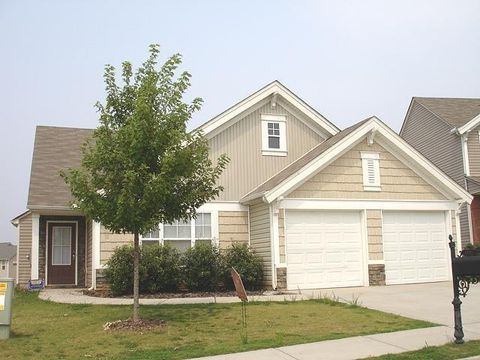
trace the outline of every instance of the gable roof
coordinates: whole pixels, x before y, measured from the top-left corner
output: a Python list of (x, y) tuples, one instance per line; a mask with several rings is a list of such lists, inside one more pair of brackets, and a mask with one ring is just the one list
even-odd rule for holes
[(261, 101), (269, 97), (280, 96), (288, 102), (295, 106), (297, 109), (323, 129), (329, 136), (334, 135), (340, 131), (337, 127), (277, 80), (275, 80), (241, 101), (195, 129), (196, 131), (200, 130), (207, 136), (222, 126), (228, 124), (235, 119), (240, 120), (239, 116)]
[(346, 129), (345, 129), (316, 146), (304, 155), (283, 169), (275, 175), (244, 196), (240, 201), (246, 201), (249, 199), (253, 199), (261, 196), (266, 192), (272, 189), (307, 165), (313, 160), (329, 149), (335, 144), (345, 138), (351, 133), (370, 119), (366, 119)]
[(17, 246), (10, 243), (1, 242), (0, 245), (0, 260), (8, 260), (15, 256), (16, 256), (17, 250)]
[(463, 126), (480, 114), (480, 98), (442, 98), (420, 97), (414, 97), (411, 102), (415, 101), (422, 105), (454, 128), (459, 128)]
[(345, 129), (316, 147), (299, 159), (291, 164), (259, 186), (241, 199), (241, 202), (248, 202), (262, 197), (265, 202), (270, 203), (276, 199), (288, 193), (306, 181), (312, 176), (338, 158), (360, 141), (371, 134), (376, 138), (380, 137), (391, 145), (395, 150), (396, 156), (404, 155), (413, 164), (417, 171), (421, 171), (429, 177), (430, 181), (435, 183), (436, 187), (442, 189), (456, 199), (471, 202), (472, 196), (436, 167), (406, 142), (397, 134), (376, 117), (371, 117)]
[(81, 163), (82, 156), (81, 147), (94, 130), (86, 129), (46, 126), (37, 126), (36, 130), (30, 180), (27, 208), (32, 209), (42, 208), (43, 209), (49, 208), (70, 209), (69, 203), (73, 198), (68, 187), (59, 175), (60, 171), (64, 169), (79, 167)]

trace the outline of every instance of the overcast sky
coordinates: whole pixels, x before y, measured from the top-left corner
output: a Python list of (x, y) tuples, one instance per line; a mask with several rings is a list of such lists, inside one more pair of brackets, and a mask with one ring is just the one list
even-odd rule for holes
[(203, 108), (192, 121), (192, 127), (200, 124), (276, 78), (342, 129), (370, 115), (376, 115), (398, 132), (412, 96), (480, 97), (480, 1), (364, 1), (179, 1), (47, 1), (0, 1), (0, 121), (1, 125), (0, 241), (15, 241), (16, 233), (9, 220), (26, 209), (29, 176), (35, 127), (40, 124), (91, 128), (97, 125), (97, 117), (93, 104), (104, 97), (102, 74), (105, 63), (118, 65), (126, 59), (137, 65), (146, 58), (148, 44), (161, 44), (163, 59), (176, 52), (183, 54), (185, 67), (193, 76), (189, 97), (200, 96), (205, 100)]

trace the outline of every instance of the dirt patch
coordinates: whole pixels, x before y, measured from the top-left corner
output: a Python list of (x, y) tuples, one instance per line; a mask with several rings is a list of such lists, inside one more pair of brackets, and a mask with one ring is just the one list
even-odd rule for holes
[(152, 330), (166, 326), (165, 320), (153, 320), (141, 319), (137, 321), (134, 321), (130, 319), (125, 320), (119, 320), (105, 323), (103, 327), (105, 331), (133, 331), (142, 333), (144, 331), (148, 331)]
[[(139, 298), (146, 299), (159, 299), (182, 298), (190, 298), (213, 297), (236, 297), (237, 295), (235, 291), (226, 291), (222, 292), (184, 292), (168, 293), (146, 294), (141, 294)], [(103, 290), (84, 290), (82, 294), (95, 297), (112, 298), (114, 297), (110, 290), (101, 289)], [(263, 290), (259, 291), (247, 291), (247, 296), (257, 296), (264, 295), (266, 291)], [(132, 295), (125, 295), (118, 298), (132, 298)]]

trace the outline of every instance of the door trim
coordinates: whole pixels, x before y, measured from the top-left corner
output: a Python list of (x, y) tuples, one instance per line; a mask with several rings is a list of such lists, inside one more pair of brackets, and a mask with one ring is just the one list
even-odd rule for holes
[(49, 244), (49, 224), (53, 223), (54, 224), (58, 223), (59, 224), (64, 224), (66, 223), (75, 224), (75, 281), (75, 286), (79, 285), (78, 284), (78, 229), (79, 227), (78, 220), (46, 220), (46, 235), (45, 239), (46, 243), (45, 272), (45, 285), (48, 285), (48, 278)]

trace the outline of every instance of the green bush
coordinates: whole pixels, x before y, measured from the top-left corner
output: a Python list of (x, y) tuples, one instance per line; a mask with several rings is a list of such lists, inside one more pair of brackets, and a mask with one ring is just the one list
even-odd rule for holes
[[(139, 272), (141, 293), (155, 293), (165, 291), (175, 291), (181, 280), (180, 257), (176, 250), (167, 246), (151, 245), (146, 247), (141, 247), (140, 254), (140, 263)], [(106, 279), (114, 296), (129, 294), (133, 292), (133, 246), (124, 246), (117, 248), (107, 263), (107, 268), (105, 272)]]
[(142, 247), (142, 255), (141, 262), (144, 269), (143, 278), (141, 276), (141, 284), (140, 282), (141, 291), (147, 293), (170, 292), (176, 291), (181, 281), (182, 274), (181, 271), (181, 263), (179, 254), (177, 250), (169, 246), (151, 245), (146, 247)]
[(233, 243), (231, 247), (227, 249), (224, 255), (224, 262), (228, 270), (225, 277), (225, 284), (227, 288), (234, 288), (230, 273), (230, 269), (234, 267), (240, 275), (245, 288), (249, 290), (255, 290), (261, 288), (263, 277), (263, 269), (262, 258), (256, 254), (245, 243)]
[(194, 247), (187, 249), (182, 258), (184, 280), (187, 287), (190, 291), (213, 291), (217, 290), (219, 283), (224, 278), (225, 270), (222, 257), (217, 247), (210, 244), (200, 243), (202, 244), (196, 244)]

